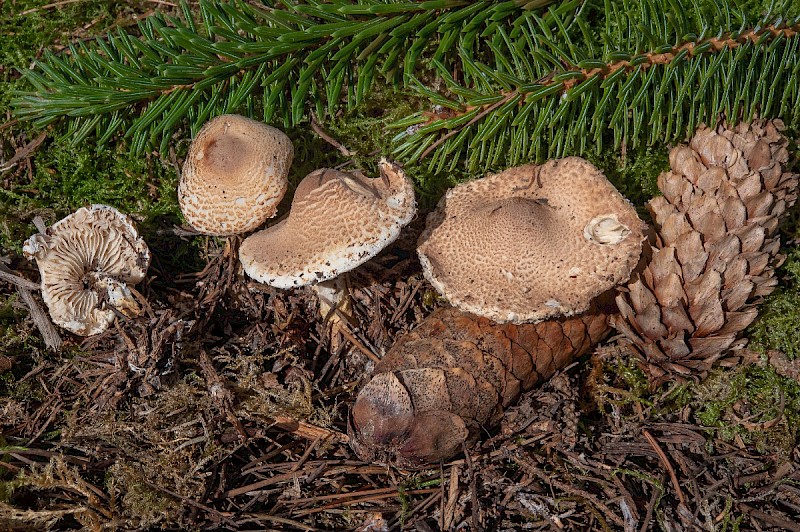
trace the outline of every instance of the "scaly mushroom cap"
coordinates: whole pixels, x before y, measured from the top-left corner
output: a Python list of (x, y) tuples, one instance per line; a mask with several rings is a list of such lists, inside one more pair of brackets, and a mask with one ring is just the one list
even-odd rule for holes
[(178, 190), (178, 197), (181, 209), (189, 224), (202, 233), (217, 236), (224, 236), (248, 232), (258, 227), (275, 214), (278, 205), (285, 194), (288, 184), (287, 176), (293, 157), (293, 149), (290, 139), (278, 129), (254, 120), (236, 115), (222, 115), (205, 124), (193, 141), (184, 164)]
[(629, 278), (641, 252), (645, 226), (631, 205), (596, 168), (582, 158), (570, 157), (540, 165), (528, 165), (512, 168), (501, 173), (460, 185), (450, 190), (427, 220), (427, 226), (420, 238), (418, 250), (425, 276), (438, 291), (456, 307), (501, 323), (537, 322), (554, 316), (575, 314), (586, 311), (592, 298)]
[(111, 307), (127, 316), (139, 315), (139, 305), (126, 285), (143, 281), (150, 262), (150, 252), (144, 240), (140, 238), (130, 218), (112, 207), (104, 205), (92, 205), (80, 209), (50, 227), (45, 234), (35, 234), (24, 243), (23, 252), (30, 260), (35, 258), (41, 275), (42, 295), (54, 323), (78, 335), (89, 336), (102, 332), (114, 321), (115, 313)]
[(401, 228), (411, 221), (416, 211), (413, 186), (400, 167), (382, 159), (379, 165), (381, 177), (369, 179), (359, 174), (345, 173), (330, 169), (317, 170), (306, 176), (298, 186), (288, 217), (280, 222), (245, 239), (238, 252), (245, 271), (252, 279), (280, 288), (298, 287), (331, 279), (366, 262), (399, 236)]

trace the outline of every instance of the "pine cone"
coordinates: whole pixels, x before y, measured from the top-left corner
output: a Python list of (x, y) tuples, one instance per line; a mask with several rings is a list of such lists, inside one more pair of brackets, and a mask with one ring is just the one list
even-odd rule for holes
[(758, 120), (731, 128), (722, 125), (715, 129), (701, 127), (687, 146), (676, 147), (670, 154), (671, 171), (659, 175), (658, 186), (664, 195), (650, 200), (649, 205), (658, 233), (651, 260), (641, 273), (632, 276), (625, 292), (616, 297), (620, 313), (610, 321), (642, 354), (653, 381), (657, 384), (676, 374), (703, 376), (714, 362), (746, 342), (738, 336), (757, 316), (756, 304), (776, 287), (775, 269), (782, 260), (777, 232), (780, 218), (797, 199), (798, 175), (784, 170), (788, 159), (787, 140), (781, 133), (783, 122)]
[(374, 370), (372, 379), (360, 392), (353, 408), (348, 429), (352, 448), (363, 460), (373, 462), (392, 462), (405, 467), (414, 467), (448, 458), (461, 450), (463, 444), (476, 440), (481, 431), (497, 423), (504, 409), (524, 391), (528, 390), (585, 352), (609, 332), (606, 306), (601, 312), (596, 305), (594, 312), (575, 317), (550, 320), (536, 324), (500, 324), (451, 308), (437, 310), (411, 332), (398, 339)]

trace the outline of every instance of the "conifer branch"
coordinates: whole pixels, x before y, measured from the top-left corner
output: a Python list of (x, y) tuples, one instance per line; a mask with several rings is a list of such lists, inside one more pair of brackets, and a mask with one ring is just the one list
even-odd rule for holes
[(32, 69), (22, 72), (34, 90), (19, 95), (14, 104), (16, 115), (41, 127), (67, 117), (71, 142), (79, 143), (93, 135), (100, 145), (123, 133), (138, 153), (150, 146), (165, 149), (175, 128), (187, 118), (193, 133), (212, 115), (235, 112), (290, 126), (307, 118), (312, 111), (321, 116), (342, 106), (353, 107), (362, 101), (378, 77), (395, 87), (416, 72), (424, 52), (449, 66), (458, 56), (434, 41), (446, 39), (480, 55), (483, 46), (480, 34), (497, 26), (506, 26), (554, 0), (502, 1), (431, 0), (420, 2), (394, 2), (390, 0), (365, 0), (355, 4), (347, 0), (266, 2), (262, 9), (242, 1), (224, 2), (201, 0), (196, 12), (181, 2), (181, 18), (156, 14), (138, 24), (138, 35), (119, 31), (92, 42), (71, 44), (65, 54), (45, 53)]
[(425, 159), (434, 170), (443, 170), (464, 162), (472, 169), (509, 165), (572, 153), (598, 152), (606, 147), (650, 145), (685, 139), (700, 122), (714, 122), (723, 114), (731, 120), (780, 115), (790, 127), (800, 122), (800, 19), (785, 20), (794, 8), (789, 0), (756, 20), (735, 6), (735, 0), (567, 0), (549, 6), (554, 0), (466, 1), (462, 0), (398, 1), (390, 0), (266, 1), (263, 8), (244, 2), (202, 0), (194, 11), (182, 2), (180, 17), (157, 14), (139, 23), (137, 35), (120, 31), (88, 43), (76, 43), (63, 54), (47, 53), (25, 76), (33, 88), (14, 101), (16, 116), (42, 126), (66, 119), (68, 136), (76, 144), (92, 136), (100, 145), (124, 135), (135, 152), (168, 146), (176, 129), (187, 124), (193, 134), (210, 116), (235, 112), (286, 126), (360, 104), (377, 82), (407, 90), (431, 102), (431, 110), (418, 112), (394, 124), (396, 157), (406, 162)]
[[(687, 20), (675, 22), (673, 28), (658, 21), (649, 28), (644, 26), (655, 3), (650, 1), (638, 12), (633, 2), (623, 2), (617, 19), (626, 31), (603, 34), (595, 45), (596, 59), (574, 51), (591, 49), (592, 42), (575, 43), (576, 34), (583, 39), (587, 32), (569, 30), (566, 23), (555, 22), (561, 31), (557, 39), (534, 31), (496, 50), (500, 58), (495, 65), (481, 65), (462, 58), (465, 67), (464, 80), (457, 80), (440, 68), (448, 98), (417, 83), (415, 90), (434, 104), (435, 112), (422, 111), (393, 125), (402, 131), (395, 137), (399, 159), (415, 161), (429, 157), (429, 166), (437, 171), (450, 168), (466, 158), (468, 169), (515, 165), (525, 161), (601, 151), (610, 141), (616, 150), (623, 144), (634, 147), (682, 140), (702, 122), (714, 123), (723, 115), (734, 121), (759, 116), (780, 116), (793, 127), (800, 123), (800, 19), (786, 23), (771, 17), (749, 27), (743, 14), (726, 17), (739, 23), (739, 29), (720, 31), (708, 38), (710, 20), (696, 19), (692, 29)], [(502, 59), (513, 54), (515, 61), (531, 58), (523, 68)], [(606, 1), (606, 18), (615, 9)], [(547, 54), (542, 49), (557, 50), (558, 54)]]

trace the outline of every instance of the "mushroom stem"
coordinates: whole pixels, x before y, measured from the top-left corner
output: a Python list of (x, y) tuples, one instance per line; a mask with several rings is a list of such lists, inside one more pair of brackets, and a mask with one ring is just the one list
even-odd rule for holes
[(43, 234), (46, 234), (47, 230), (47, 226), (43, 219), (39, 216), (38, 215), (33, 218), (32, 222), (39, 232)]
[(349, 275), (345, 273), (335, 278), (312, 285), (311, 289), (316, 295), (318, 300), (320, 313), (324, 321), (331, 345), (331, 350), (338, 349), (341, 328), (346, 327), (344, 321), (351, 321), (352, 301), (349, 290)]

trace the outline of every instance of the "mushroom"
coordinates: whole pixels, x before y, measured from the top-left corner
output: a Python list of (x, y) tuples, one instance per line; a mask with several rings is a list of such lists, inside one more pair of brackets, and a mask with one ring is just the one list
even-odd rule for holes
[(288, 186), (287, 174), (293, 158), (293, 149), (290, 139), (280, 130), (252, 119), (237, 115), (221, 115), (206, 123), (192, 142), (184, 164), (178, 188), (178, 197), (181, 209), (188, 223), (201, 233), (216, 236), (228, 236), (254, 230), (275, 214)]
[[(346, 276), (340, 276), (369, 260), (399, 236), (401, 228), (410, 222), (416, 211), (413, 185), (399, 166), (383, 159), (379, 163), (380, 178), (367, 178), (359, 173), (346, 173), (331, 169), (316, 170), (305, 177), (297, 187), (288, 218), (245, 239), (239, 249), (240, 260), (247, 275), (256, 280), (279, 288), (289, 288), (311, 285), (318, 298), (321, 316), (328, 318), (331, 310), (337, 308), (346, 313), (349, 300), (344, 298), (347, 285)], [(338, 331), (340, 319), (333, 315), (328, 323), (330, 332)], [(332, 334), (332, 345), (336, 345), (336, 335)]]
[(54, 323), (78, 335), (89, 336), (103, 332), (113, 321), (117, 312), (129, 317), (137, 316), (141, 309), (128, 286), (143, 281), (150, 262), (150, 252), (144, 240), (140, 238), (130, 218), (111, 206), (96, 204), (79, 209), (41, 233), (34, 234), (24, 243), (23, 252), (30, 259), (35, 259), (40, 272), (42, 296)]
[(515, 167), (498, 174), (463, 184), (450, 190), (427, 220), (427, 227), (420, 237), (418, 252), (425, 276), (441, 295), (458, 308), (501, 323), (537, 322), (558, 315), (568, 316), (585, 311), (594, 297), (628, 279), (640, 256), (645, 227), (633, 207), (596, 168), (582, 158), (571, 157), (542, 164)]
[(610, 289), (627, 280), (639, 260), (646, 228), (632, 207), (594, 166), (581, 159), (573, 157), (540, 165), (526, 165), (459, 186), (449, 191), (429, 218), (419, 243), (419, 253), (425, 276), (456, 308), (438, 309), (413, 330), (399, 337), (374, 369), (371, 380), (359, 391), (347, 427), (352, 448), (361, 459), (413, 468), (447, 459), (498, 422), (504, 409), (524, 392), (583, 354), (609, 332), (608, 315), (614, 311)]
[(246, 238), (239, 249), (239, 256), (247, 275), (256, 280), (279, 288), (293, 288), (326, 281), (354, 268), (370, 259), (398, 237), (402, 227), (411, 221), (416, 211), (413, 186), (400, 167), (382, 158), (379, 164), (381, 178), (367, 178), (358, 173), (346, 173), (331, 169), (316, 170), (305, 177), (297, 187), (288, 218)]

